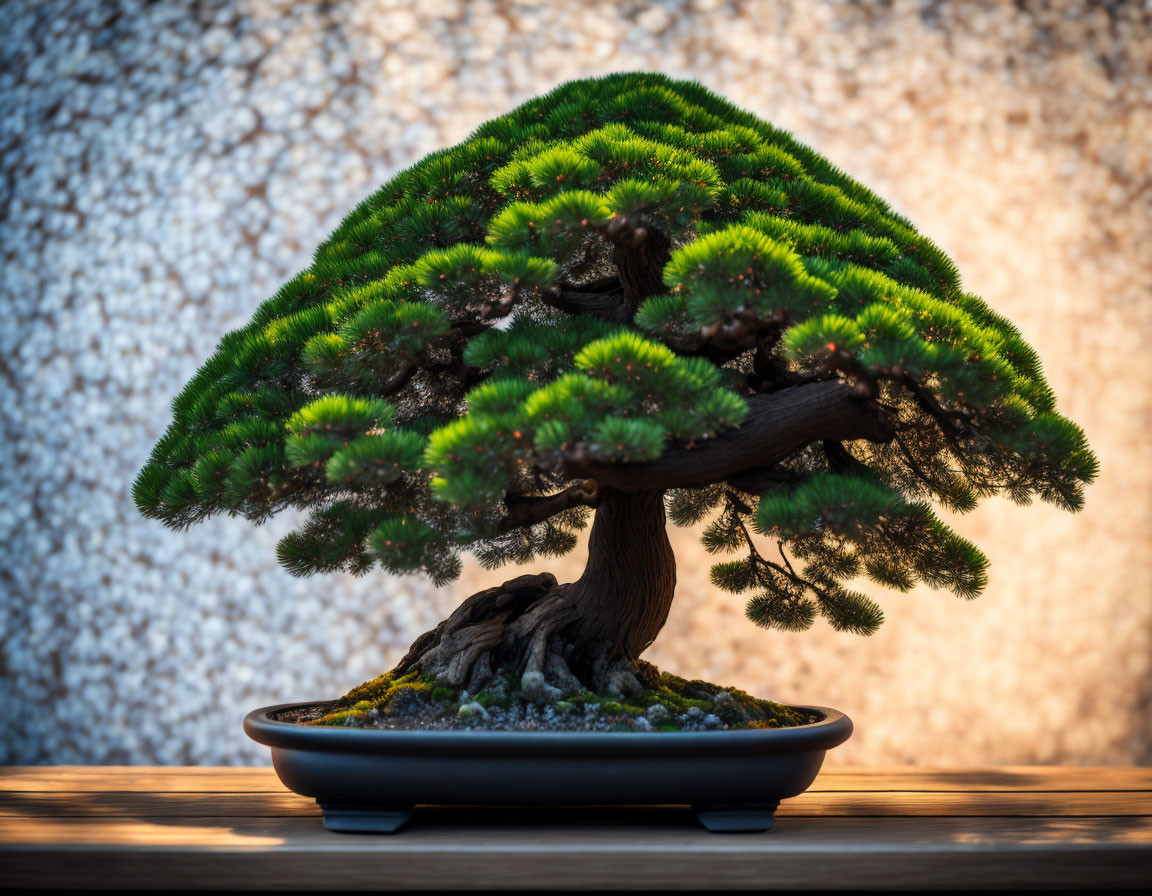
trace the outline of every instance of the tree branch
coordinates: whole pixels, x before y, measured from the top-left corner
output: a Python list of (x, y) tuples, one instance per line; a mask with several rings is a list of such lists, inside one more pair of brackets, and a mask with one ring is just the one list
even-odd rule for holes
[(618, 214), (606, 219), (591, 222), (591, 226), (605, 237), (613, 246), (613, 261), (617, 269), (621, 294), (617, 305), (612, 311), (612, 316), (601, 314), (606, 320), (623, 323), (631, 320), (643, 298), (665, 291), (662, 276), (663, 270), (670, 258), (671, 246), (670, 240), (662, 231), (641, 226), (623, 215)]
[(808, 478), (806, 474), (793, 471), (779, 465), (774, 465), (767, 467), (759, 467), (746, 470), (730, 477), (726, 480), (728, 485), (748, 494), (758, 495), (772, 488), (786, 485), (796, 485)]
[(500, 531), (504, 532), (542, 522), (562, 511), (581, 506), (596, 506), (599, 500), (598, 484), (592, 479), (585, 479), (556, 494), (538, 497), (509, 496), (505, 502), (509, 512), (500, 525)]
[(612, 322), (625, 322), (628, 318), (627, 303), (618, 276), (580, 287), (562, 284), (544, 291), (540, 298), (544, 303), (570, 314), (585, 313)]
[(901, 372), (896, 381), (908, 388), (924, 411), (935, 419), (942, 433), (953, 445), (957, 446), (958, 438), (963, 435), (969, 423), (967, 416), (961, 412), (945, 408), (929, 388), (905, 372)]
[(693, 448), (671, 447), (657, 460), (647, 463), (621, 463), (599, 462), (575, 465), (569, 457), (563, 467), (564, 473), (592, 478), (601, 486), (611, 486), (625, 492), (700, 486), (728, 479), (746, 470), (771, 466), (815, 441), (865, 439), (887, 443), (894, 435), (874, 401), (860, 397), (851, 387), (836, 381), (822, 381), (749, 398), (749, 410), (740, 427), (723, 433)]
[(839, 473), (854, 471), (862, 471), (866, 469), (866, 465), (857, 460), (844, 446), (841, 442), (834, 440), (824, 440), (821, 446), (832, 471)]

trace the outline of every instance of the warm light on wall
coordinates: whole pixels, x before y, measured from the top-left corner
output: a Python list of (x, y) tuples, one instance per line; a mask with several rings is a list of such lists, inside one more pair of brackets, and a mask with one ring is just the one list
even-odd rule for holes
[[(692, 531), (675, 534), (680, 589), (669, 622), (648, 656), (662, 667), (779, 699), (836, 705), (857, 720), (857, 733), (835, 760), (877, 764), (1136, 763), (1152, 761), (1152, 481), (1148, 429), (1152, 389), (1135, 367), (1152, 334), (1147, 188), (1152, 159), (1146, 15), (1131, 4), (1114, 21), (1102, 7), (1074, 13), (944, 7), (937, 13), (823, 4), (681, 4), (635, 11), (610, 3), (458, 3), (316, 5), (259, 3), (198, 20), (161, 5), (109, 22), (96, 3), (76, 3), (50, 23), (37, 10), (14, 14), (1, 41), (20, 75), (0, 85), (7, 113), (0, 122), (10, 194), (1, 300), (16, 316), (0, 336), (7, 443), (16, 444), (15, 462), (0, 466), (0, 670), (0, 762), (263, 761), (238, 728), (243, 711), (266, 702), (333, 696), (390, 665), (411, 640), (478, 587), (516, 574), (476, 570), (439, 593), (422, 581), (343, 577), (297, 582), (275, 566), (274, 543), (291, 519), (255, 531), (242, 521), (218, 520), (185, 534), (136, 517), (127, 488), (155, 438), (170, 396), (218, 340), (299, 268), (344, 213), (395, 171), (558, 81), (621, 69), (654, 68), (699, 80), (806, 141), (885, 197), (956, 259), (967, 287), (1017, 324), (1040, 353), (1063, 412), (1083, 426), (1103, 468), (1081, 515), (995, 500), (949, 522), (990, 556), (990, 587), (973, 604), (921, 589), (905, 596), (872, 588), (888, 619), (871, 639), (834, 633), (821, 623), (804, 635), (763, 632), (744, 619), (742, 602), (708, 584), (708, 558)], [(580, 552), (551, 566), (561, 579), (579, 574)], [(75, 724), (96, 714), (106, 723), (98, 732)]]

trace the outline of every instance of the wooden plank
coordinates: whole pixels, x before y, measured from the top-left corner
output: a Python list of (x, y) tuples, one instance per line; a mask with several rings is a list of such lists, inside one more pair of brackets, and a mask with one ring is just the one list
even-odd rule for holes
[(630, 843), (647, 849), (690, 848), (707, 855), (748, 850), (774, 851), (782, 840), (792, 848), (828, 843), (844, 846), (902, 843), (911, 846), (949, 842), (995, 849), (1023, 844), (1097, 845), (1104, 842), (1152, 848), (1152, 818), (982, 818), (977, 822), (964, 818), (870, 818), (863, 824), (852, 818), (794, 818), (761, 835), (721, 836), (705, 832), (686, 808), (631, 809), (622, 811), (586, 810), (547, 810), (495, 813), (490, 809), (417, 808), (415, 819), (401, 836), (355, 836), (329, 832), (309, 817), (236, 818), (219, 825), (214, 818), (133, 819), (79, 818), (0, 818), (0, 849), (8, 851), (15, 847), (71, 848), (75, 846), (95, 846), (130, 851), (171, 844), (198, 849), (268, 846), (280, 851), (322, 848), (351, 854), (366, 851), (396, 852), (459, 849), (470, 852), (492, 849), (516, 851), (525, 849), (616, 848), (619, 837), (626, 833)]
[(777, 813), (779, 817), (808, 816), (814, 817), (829, 816), (858, 817), (887, 816), (929, 817), (938, 816), (1107, 817), (1130, 816), (1152, 816), (1152, 791), (1018, 791), (928, 792), (862, 791), (810, 791), (782, 802)]
[(28, 791), (0, 793), (0, 817), (26, 817), (30, 818), (77, 817), (134, 818), (188, 817), (205, 818), (320, 816), (320, 811), (315, 800), (286, 791), (279, 793), (112, 792), (85, 792), (73, 793)]
[(1121, 791), (1125, 790), (1152, 791), (1152, 767), (1025, 766), (975, 767), (968, 768), (898, 767), (846, 767), (826, 766), (811, 789), (817, 791), (973, 791)]
[(434, 889), (569, 889), (573, 887), (631, 889), (827, 889), (847, 886), (894, 889), (1010, 887), (1137, 886), (1148, 883), (1152, 842), (1152, 819), (981, 819), (978, 824), (959, 818), (790, 819), (763, 835), (713, 836), (694, 827), (688, 817), (662, 825), (503, 824), (477, 829), (465, 816), (425, 814), (401, 836), (367, 837), (331, 834), (308, 818), (193, 820), (115, 822), (104, 819), (0, 819), (0, 887), (85, 887), (97, 880), (102, 888)]
[(89, 766), (16, 766), (0, 768), (0, 791), (50, 791), (197, 792), (285, 792), (284, 788), (271, 766), (245, 767)]
[[(1129, 791), (1009, 792), (894, 792), (890, 791), (822, 792), (811, 791), (783, 802), (778, 812), (778, 817), (965, 816), (1095, 817), (1108, 816), (1152, 816), (1152, 792)], [(0, 817), (147, 817), (258, 817), (319, 816), (315, 801), (289, 792), (274, 793), (88, 792), (77, 793), (28, 791), (0, 793)]]
[[(894, 791), (935, 792), (958, 791), (1152, 791), (1152, 768), (1104, 767), (1041, 767), (947, 768), (912, 767), (896, 768), (829, 767), (819, 776), (811, 790), (815, 792), (844, 791)], [(285, 792), (271, 766), (247, 767), (65, 766), (0, 767), (0, 792), (9, 791), (204, 792)]]

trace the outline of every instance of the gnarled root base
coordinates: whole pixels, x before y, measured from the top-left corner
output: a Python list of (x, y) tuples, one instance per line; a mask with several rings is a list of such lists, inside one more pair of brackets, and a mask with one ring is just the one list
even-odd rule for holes
[(567, 695), (587, 690), (618, 698), (643, 691), (635, 661), (623, 644), (600, 638), (592, 640), (579, 638), (582, 616), (571, 585), (560, 585), (552, 574), (524, 575), (466, 599), (455, 612), (435, 628), (419, 637), (391, 674), (397, 676), (417, 671), (445, 685), (477, 693), (495, 674), (540, 672), (546, 684)]

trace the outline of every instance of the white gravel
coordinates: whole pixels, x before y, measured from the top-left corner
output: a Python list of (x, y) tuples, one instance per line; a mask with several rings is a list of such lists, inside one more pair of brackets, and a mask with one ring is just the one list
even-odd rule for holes
[(129, 486), (168, 418), (168, 402), (220, 338), (297, 269), (348, 210), (391, 173), (565, 78), (647, 67), (697, 79), (796, 133), (883, 194), (956, 257), (969, 285), (1018, 322), (1042, 353), (1065, 412), (1084, 425), (1105, 466), (1081, 516), (995, 504), (958, 522), (992, 557), (992, 586), (975, 605), (934, 594), (883, 598), (891, 621), (869, 642), (821, 629), (803, 636), (761, 633), (742, 619), (740, 605), (706, 585), (707, 560), (691, 538), (679, 539), (682, 594), (650, 658), (673, 672), (735, 685), (773, 699), (827, 702), (854, 715), (858, 735), (836, 757), (853, 762), (1152, 762), (1152, 488), (1151, 391), (1142, 369), (1152, 329), (1149, 192), (1152, 25), (1148, 4), (1062, 4), (1033, 14), (1008, 4), (633, 2), (232, 3), (42, 3), (6, 2), (0, 36), (0, 309), (0, 445), (0, 763), (247, 763), (267, 758), (238, 728), (245, 710), (275, 701), (329, 698), (388, 667), (415, 634), (439, 620), (469, 588), (497, 578), (470, 569), (464, 582), (438, 593), (424, 582), (383, 576), (293, 579), (275, 565), (274, 543), (293, 521), (214, 520), (181, 534), (136, 515)]

